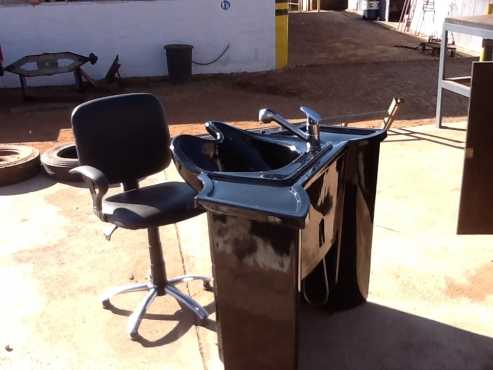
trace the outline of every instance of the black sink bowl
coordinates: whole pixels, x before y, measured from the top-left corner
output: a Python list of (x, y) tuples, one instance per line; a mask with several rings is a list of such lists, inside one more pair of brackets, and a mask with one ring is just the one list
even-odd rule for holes
[(176, 164), (181, 175), (197, 190), (201, 190), (203, 186), (197, 178), (200, 173), (206, 173), (225, 176), (246, 177), (262, 177), (264, 173), (280, 169), (288, 165), (300, 157), (303, 153), (304, 148), (294, 145), (287, 140), (272, 139), (265, 135), (253, 132), (241, 130), (220, 122), (208, 122), (205, 127), (212, 137), (200, 137), (188, 135), (181, 135), (173, 140), (172, 147)]
[(307, 143), (295, 136), (280, 130), (247, 131), (236, 128), (221, 122), (209, 122), (205, 125), (210, 136), (202, 137), (187, 135), (180, 135), (174, 139), (171, 146), (175, 163), (180, 174), (195, 190), (200, 191), (203, 187), (203, 182), (199, 180), (200, 174), (205, 174), (210, 178), (238, 180), (262, 184), (275, 183), (279, 185), (290, 183), (325, 152), (333, 148), (332, 142), (322, 142), (321, 150), (315, 153), (307, 152)]

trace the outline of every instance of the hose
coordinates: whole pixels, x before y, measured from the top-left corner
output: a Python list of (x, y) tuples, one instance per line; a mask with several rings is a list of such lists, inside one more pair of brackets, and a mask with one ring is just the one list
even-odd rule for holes
[(225, 48), (220, 54), (218, 57), (209, 62), (203, 63), (205, 62), (201, 62), (193, 61), (192, 59), (192, 63), (197, 65), (206, 66), (210, 65), (216, 62), (224, 56), (229, 49), (230, 48), (230, 44), (228, 43)]
[(302, 292), (303, 296), (308, 304), (316, 306), (322, 306), (327, 304), (329, 300), (330, 291), (327, 273), (327, 269), (325, 257), (323, 257), (322, 260), (322, 265), (324, 281), (323, 280), (324, 286), (324, 292), (323, 299), (318, 302), (314, 301), (309, 295), (306, 288), (306, 281), (303, 281), (302, 286)]

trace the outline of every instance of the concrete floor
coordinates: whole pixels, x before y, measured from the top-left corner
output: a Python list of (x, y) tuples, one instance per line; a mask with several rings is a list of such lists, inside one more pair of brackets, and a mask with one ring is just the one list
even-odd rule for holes
[[(430, 126), (395, 129), (382, 145), (376, 208), (369, 303), (353, 310), (329, 315), (325, 312), (318, 312), (300, 323), (302, 343), (301, 369), (470, 369), (493, 370), (493, 236), (456, 236), (455, 232), (464, 146), (465, 124), (460, 124), (451, 129), (438, 130)], [(143, 296), (139, 293), (116, 297), (114, 312), (103, 310), (98, 299), (104, 288), (134, 281), (143, 281), (148, 271), (145, 232), (118, 230), (109, 244), (101, 233), (103, 226), (92, 213), (88, 191), (83, 188), (57, 183), (40, 175), (33, 179), (13, 186), (0, 188), (0, 247), (0, 290), (4, 296), (0, 311), (0, 369), (222, 369), (222, 364), (218, 356), (214, 314), (201, 326), (195, 326), (193, 316), (168, 297), (158, 298), (141, 326), (142, 341), (133, 343), (126, 335), (127, 316)], [(203, 215), (179, 224), (160, 228), (170, 276), (190, 272), (211, 274), (206, 221)], [(181, 286), (214, 313), (213, 294), (202, 291), (199, 282)], [(172, 168), (145, 181), (149, 183), (180, 177)]]

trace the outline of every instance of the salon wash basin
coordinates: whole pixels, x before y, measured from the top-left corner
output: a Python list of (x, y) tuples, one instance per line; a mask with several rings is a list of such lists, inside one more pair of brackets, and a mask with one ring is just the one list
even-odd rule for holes
[[(308, 151), (306, 142), (286, 130), (279, 129), (255, 130), (242, 130), (221, 122), (207, 122), (205, 126), (209, 136), (180, 135), (173, 139), (171, 147), (175, 164), (179, 173), (198, 193), (196, 201), (206, 209), (220, 207), (235, 214), (242, 210), (258, 212), (256, 219), (295, 224), (300, 227), (304, 226), (309, 209), (310, 201), (304, 185), (323, 171), (343, 153), (351, 143), (364, 142), (369, 140), (381, 142), (387, 134), (382, 130), (356, 129), (321, 125), (320, 130), (320, 148), (316, 151)], [(299, 130), (306, 130), (301, 125)]]
[[(366, 301), (368, 290), (374, 207), (380, 143), (386, 136), (385, 130), (347, 128), (321, 125), (313, 113), (307, 120), (306, 126), (292, 126), (284, 119), (280, 128), (246, 131), (218, 122), (210, 122), (205, 125), (209, 135), (200, 136), (180, 135), (172, 141), (171, 149), (178, 172), (197, 192), (196, 203), (207, 211), (210, 245), (213, 269), (219, 341), (226, 370), (268, 369), (298, 370), (299, 344), (297, 328), (301, 319), (300, 305), (311, 303), (327, 308), (328, 316), (334, 307), (342, 309), (352, 307)], [(278, 117), (282, 117), (268, 111), (262, 118)]]

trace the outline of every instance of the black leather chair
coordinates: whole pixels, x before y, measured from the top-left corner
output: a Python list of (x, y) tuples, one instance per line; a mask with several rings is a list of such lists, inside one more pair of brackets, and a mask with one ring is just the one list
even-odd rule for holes
[[(148, 283), (134, 284), (109, 290), (102, 298), (104, 308), (111, 308), (110, 299), (113, 295), (137, 291), (149, 291), (144, 300), (130, 316), (128, 324), (129, 335), (134, 339), (138, 337), (138, 329), (143, 316), (155, 297), (168, 294), (192, 311), (201, 321), (208, 316), (208, 312), (192, 298), (182, 293), (175, 287), (175, 283), (197, 279), (202, 280), (206, 289), (210, 289), (210, 279), (204, 276), (194, 275), (179, 276), (171, 279), (167, 278), (159, 234), (159, 226), (175, 223), (197, 215), (202, 212), (194, 206), (195, 191), (185, 183), (167, 182), (156, 185), (139, 188), (139, 180), (166, 168), (171, 163), (170, 136), (161, 105), (157, 98), (149, 94), (128, 94), (101, 98), (84, 103), (75, 108), (71, 117), (80, 166), (70, 172), (80, 174), (89, 187), (93, 203), (93, 210), (102, 221), (115, 225), (107, 235), (108, 241), (116, 227), (131, 229), (147, 228), (152, 280)], [(122, 183), (123, 192), (104, 198), (110, 184)]]

